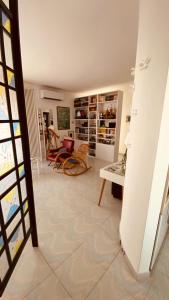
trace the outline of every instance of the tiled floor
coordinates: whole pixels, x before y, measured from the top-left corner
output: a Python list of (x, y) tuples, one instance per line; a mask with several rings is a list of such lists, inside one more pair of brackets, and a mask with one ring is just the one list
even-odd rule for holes
[(98, 208), (97, 203), (100, 190), (99, 168), (107, 163), (96, 160), (92, 160), (93, 167), (86, 173), (77, 177), (70, 177), (60, 174), (55, 173), (45, 165), (42, 167), (40, 176), (34, 176), (34, 186), (38, 228), (39, 238), (39, 248), (33, 249), (30, 244), (25, 249), (16, 269), (4, 294), (1, 300), (81, 300), (85, 299), (92, 300), (169, 300), (169, 237), (167, 239), (155, 269), (150, 279), (145, 282), (138, 282), (132, 275), (127, 265), (121, 250), (119, 242), (118, 229), (120, 219), (121, 205), (121, 201), (112, 198), (110, 182), (106, 184), (102, 207)]

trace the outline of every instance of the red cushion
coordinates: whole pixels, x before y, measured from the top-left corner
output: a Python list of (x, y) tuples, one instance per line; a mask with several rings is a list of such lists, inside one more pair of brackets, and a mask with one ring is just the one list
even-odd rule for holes
[(65, 147), (68, 152), (73, 152), (74, 148), (74, 140), (64, 139), (62, 142), (64, 149)]

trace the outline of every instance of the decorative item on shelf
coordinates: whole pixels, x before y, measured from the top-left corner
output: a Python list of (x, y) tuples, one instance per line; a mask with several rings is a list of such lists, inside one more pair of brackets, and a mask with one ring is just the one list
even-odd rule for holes
[(83, 97), (81, 98), (76, 98), (74, 101), (74, 107), (81, 107), (88, 106), (88, 97)]
[(116, 123), (114, 122), (109, 122), (109, 128), (116, 128)]
[(88, 122), (85, 121), (82, 125), (84, 127), (88, 127)]
[(106, 134), (105, 137), (107, 139), (112, 139), (110, 140), (114, 139), (114, 136), (109, 134)]
[(113, 135), (114, 133), (115, 135), (115, 128), (111, 128), (109, 131), (109, 133)]
[(104, 115), (103, 112), (100, 112), (99, 115), (99, 119), (104, 119)]
[(109, 110), (109, 114), (108, 118), (111, 119), (115, 118), (114, 117), (114, 112), (112, 106), (111, 106)]
[(90, 136), (89, 139), (90, 142), (96, 142), (96, 137), (94, 136)]
[(105, 98), (105, 100), (106, 102), (113, 101), (118, 99), (118, 93), (114, 93), (110, 95), (107, 95)]
[(81, 102), (82, 106), (88, 106), (88, 97), (83, 97), (82, 99), (81, 97)]
[(91, 119), (96, 119), (96, 113), (94, 113), (92, 112), (89, 117)]
[(76, 110), (76, 118), (80, 118), (81, 117), (81, 113), (79, 109), (77, 112)]
[(115, 119), (116, 117), (116, 110), (114, 107), (113, 109), (111, 105), (110, 112), (110, 116), (109, 114), (110, 119)]
[(96, 121), (93, 119), (91, 119), (89, 125), (89, 127), (95, 127), (96, 129)]
[(105, 96), (104, 95), (100, 95), (99, 100), (100, 103), (104, 103), (105, 101)]
[(86, 135), (81, 135), (80, 132), (77, 136), (77, 139), (84, 141), (88, 141), (88, 136)]
[(106, 134), (106, 128), (103, 127), (99, 129), (99, 132), (103, 134)]
[(88, 128), (81, 128), (83, 127), (79, 128), (79, 133), (86, 134), (88, 134)]
[(96, 106), (91, 106), (93, 107), (89, 107), (89, 112), (95, 112), (96, 110)]
[(85, 110), (80, 110), (76, 111), (76, 119), (87, 119), (87, 111)]
[(106, 134), (109, 134), (109, 128), (106, 128)]
[(94, 143), (89, 143), (89, 145), (90, 149), (91, 149), (95, 150), (96, 148), (96, 144)]
[(105, 122), (106, 121), (102, 120), (100, 122), (100, 127), (105, 127)]
[(80, 107), (81, 105), (81, 103), (79, 99), (75, 99), (74, 102), (74, 107)]
[(83, 119), (87, 118), (86, 117), (85, 111), (81, 110), (81, 118)]
[(89, 130), (89, 134), (96, 134), (96, 129), (94, 128), (90, 128)]
[(105, 120), (106, 119), (108, 119), (110, 115), (110, 113), (108, 107), (104, 115)]
[(115, 100), (114, 99), (114, 96), (113, 95), (109, 96), (110, 95), (106, 96), (105, 100), (106, 102), (111, 101)]
[(90, 102), (91, 104), (95, 104), (97, 100), (96, 96), (91, 96)]

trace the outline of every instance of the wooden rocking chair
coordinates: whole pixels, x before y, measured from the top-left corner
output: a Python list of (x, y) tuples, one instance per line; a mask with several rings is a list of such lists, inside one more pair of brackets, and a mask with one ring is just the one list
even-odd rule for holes
[(89, 170), (90, 168), (87, 163), (87, 157), (89, 146), (88, 144), (81, 144), (76, 152), (74, 152), (71, 156), (70, 153), (59, 153), (56, 160), (56, 165), (58, 170), (62, 170), (65, 175), (72, 176), (77, 176), (82, 174)]

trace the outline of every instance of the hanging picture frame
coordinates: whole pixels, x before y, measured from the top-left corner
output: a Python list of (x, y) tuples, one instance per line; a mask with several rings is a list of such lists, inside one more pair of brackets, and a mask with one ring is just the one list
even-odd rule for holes
[(74, 131), (70, 130), (68, 132), (68, 136), (73, 139), (74, 139)]

